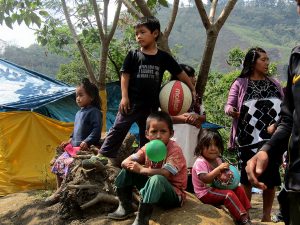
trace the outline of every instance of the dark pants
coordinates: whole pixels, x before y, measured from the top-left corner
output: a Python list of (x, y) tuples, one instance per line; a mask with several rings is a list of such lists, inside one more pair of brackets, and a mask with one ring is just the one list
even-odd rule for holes
[(116, 179), (115, 184), (117, 188), (121, 188), (129, 186), (135, 186), (139, 190), (142, 197), (142, 203), (149, 203), (154, 204), (158, 203), (161, 206), (169, 208), (172, 207), (176, 207), (180, 206), (180, 201), (173, 187), (170, 183), (164, 176), (160, 175), (154, 175), (150, 177), (143, 175), (135, 173), (122, 169), (117, 178)]
[(277, 197), (277, 198), (279, 205), (279, 212), (282, 218), (286, 225), (290, 224), (289, 223), (289, 207), (288, 196), (288, 192), (283, 188), (281, 188), (281, 189)]
[(150, 109), (134, 109), (134, 107), (130, 113), (131, 114), (121, 114), (119, 111), (118, 113), (115, 120), (114, 124), (109, 131), (101, 148), (100, 152), (105, 156), (112, 158), (116, 158), (118, 153), (118, 151), (129, 130), (134, 122), (136, 122), (139, 128), (140, 147), (144, 146), (148, 141), (145, 136), (146, 124), (146, 120), (148, 116), (150, 113)]
[(299, 225), (300, 223), (300, 193), (294, 192), (288, 192), (287, 195), (288, 193), (289, 211), (289, 224), (292, 225)]

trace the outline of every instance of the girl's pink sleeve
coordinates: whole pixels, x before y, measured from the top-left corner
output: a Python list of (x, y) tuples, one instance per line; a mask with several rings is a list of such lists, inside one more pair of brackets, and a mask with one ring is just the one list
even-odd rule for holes
[(225, 113), (228, 115), (230, 115), (230, 112), (232, 112), (233, 108), (237, 108), (238, 104), (239, 87), (238, 82), (239, 81), (235, 80), (231, 87), (229, 91), (227, 102), (225, 106)]
[(194, 167), (196, 174), (198, 175), (202, 173), (207, 173), (209, 172), (207, 163), (202, 159), (197, 159), (195, 164)]

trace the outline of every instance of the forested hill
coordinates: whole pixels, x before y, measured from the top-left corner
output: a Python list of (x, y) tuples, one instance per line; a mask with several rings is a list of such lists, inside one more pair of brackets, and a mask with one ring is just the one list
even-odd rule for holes
[[(271, 61), (279, 63), (279, 73), (285, 73), (283, 67), (288, 63), (288, 59), (291, 49), (300, 42), (300, 20), (298, 17), (294, 1), (288, 2), (284, 0), (279, 0), (276, 5), (274, 0), (259, 0), (246, 4), (239, 0), (234, 9), (222, 29), (218, 37), (217, 43), (214, 54), (211, 70), (216, 71), (226, 71), (233, 70), (226, 63), (226, 59), (228, 52), (231, 48), (238, 47), (245, 50), (253, 46), (259, 46), (265, 49), (269, 54)], [(206, 34), (199, 14), (195, 6), (180, 8), (175, 24), (170, 37), (170, 46), (174, 49), (176, 45), (181, 47), (177, 48), (177, 55), (180, 61), (191, 64), (195, 66), (199, 65), (202, 56), (206, 38)], [(163, 24), (167, 22), (169, 15), (166, 8), (160, 11), (158, 16)], [(219, 10), (224, 8), (224, 6), (219, 6)]]
[[(272, 62), (278, 62), (279, 66), (279, 73), (285, 78), (284, 66), (287, 65), (288, 57), (293, 46), (300, 42), (300, 20), (297, 15), (294, 0), (247, 0), (246, 2), (239, 0), (222, 29), (218, 37), (211, 69), (213, 71), (227, 72), (233, 69), (226, 64), (226, 60), (229, 50), (233, 48), (238, 47), (245, 50), (253, 46), (259, 46), (265, 49), (268, 53)], [(170, 36), (170, 46), (180, 62), (187, 63), (196, 67), (200, 65), (206, 38), (205, 31), (199, 13), (191, 0), (189, 6), (180, 6), (174, 27)], [(44, 49), (35, 45), (27, 49), (14, 47), (6, 48), (7, 52), (0, 54), (1, 57), (31, 69), (53, 76), (58, 69), (60, 63), (65, 63), (68, 59), (51, 54)], [(163, 30), (169, 18), (171, 8), (163, 8), (157, 13), (162, 25)], [(223, 2), (227, 2), (227, 0), (219, 0), (218, 11), (224, 8)]]

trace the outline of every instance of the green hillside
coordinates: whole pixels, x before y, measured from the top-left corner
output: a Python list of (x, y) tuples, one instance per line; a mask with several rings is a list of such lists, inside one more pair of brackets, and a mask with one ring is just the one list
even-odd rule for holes
[[(300, 36), (297, 27), (299, 27), (299, 19), (295, 9), (294, 2), (290, 3), (281, 1), (282, 4), (262, 6), (257, 4), (247, 5), (239, 1), (219, 34), (214, 54), (211, 70), (226, 72), (232, 70), (226, 63), (226, 58), (229, 50), (235, 47), (238, 47), (244, 50), (254, 46), (259, 46), (265, 49), (268, 53), (272, 62), (278, 62), (278, 72), (285, 77), (286, 67), (291, 49), (300, 41)], [(170, 37), (170, 44), (171, 48), (176, 49), (177, 58), (181, 61), (197, 67), (200, 63), (206, 38), (206, 34), (196, 7), (190, 7), (186, 8), (180, 8), (175, 24)], [(158, 16), (162, 23), (163, 29), (168, 19), (168, 11), (171, 9), (163, 9), (159, 12)], [(219, 11), (224, 6), (219, 6)]]
[[(238, 47), (244, 51), (253, 46), (259, 46), (265, 49), (268, 53), (272, 62), (278, 62), (278, 73), (284, 78), (289, 55), (291, 50), (300, 40), (300, 20), (296, 12), (294, 1), (286, 0), (251, 0), (246, 2), (239, 0), (222, 29), (219, 35), (213, 57), (213, 61), (211, 67), (211, 71), (227, 72), (233, 70), (226, 64), (227, 55), (230, 49)], [(206, 36), (200, 16), (195, 6), (184, 7), (181, 5), (178, 12), (177, 18), (169, 39), (169, 44), (177, 58), (182, 63), (186, 63), (198, 68), (200, 64), (206, 39)], [(26, 49), (10, 46), (6, 47), (6, 52), (0, 55), (1, 57), (31, 69), (47, 74), (51, 76), (55, 76), (61, 63), (67, 63), (69, 59), (52, 54), (45, 49), (35, 45)], [(161, 22), (163, 31), (169, 18), (171, 8), (160, 8), (157, 16)], [(224, 8), (222, 4), (223, 0), (219, 0), (218, 12)], [(116, 37), (120, 36), (118, 31)]]

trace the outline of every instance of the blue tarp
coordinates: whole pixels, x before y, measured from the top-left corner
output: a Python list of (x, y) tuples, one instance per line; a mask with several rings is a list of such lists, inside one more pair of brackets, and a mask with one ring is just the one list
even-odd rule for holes
[[(27, 69), (4, 60), (0, 58), (0, 111), (20, 111), (25, 110), (38, 112), (49, 117), (66, 122), (73, 122), (77, 111), (79, 110), (75, 100), (75, 87), (72, 87), (64, 83), (41, 74)], [(107, 97), (107, 119), (106, 130), (108, 131), (114, 123), (115, 117), (118, 111), (118, 108), (121, 97), (120, 82), (111, 82), (106, 85)], [(209, 128), (218, 129), (223, 127), (209, 122), (208, 122), (202, 124), (202, 128)], [(133, 134), (138, 135), (138, 127), (135, 123), (129, 131)]]
[(75, 100), (75, 88), (64, 83), (33, 71), (27, 69), (4, 60), (0, 58), (0, 111), (34, 111), (58, 120), (66, 122), (73, 122), (75, 114), (79, 110)]

